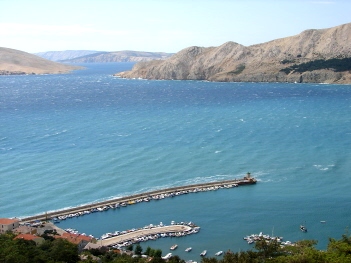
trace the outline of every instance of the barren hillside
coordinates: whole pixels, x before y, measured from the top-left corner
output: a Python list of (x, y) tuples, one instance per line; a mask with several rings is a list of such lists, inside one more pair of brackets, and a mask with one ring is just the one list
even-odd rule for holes
[(230, 81), (285, 82), (315, 82), (338, 83), (351, 83), (351, 23), (331, 28), (317, 30), (311, 29), (294, 36), (273, 40), (268, 42), (247, 47), (234, 42), (228, 42), (218, 47), (191, 47), (184, 49), (165, 61), (155, 61), (136, 64), (132, 71), (117, 74), (118, 76), (128, 78), (167, 79), (224, 81)]
[(28, 53), (22, 51), (6, 48), (0, 47), (0, 75), (25, 74), (51, 74), (66, 73), (76, 69), (78, 69), (78, 67), (62, 64), (50, 61)]

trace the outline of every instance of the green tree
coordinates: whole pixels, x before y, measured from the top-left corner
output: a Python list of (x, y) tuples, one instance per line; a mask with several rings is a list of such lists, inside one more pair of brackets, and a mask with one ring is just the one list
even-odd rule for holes
[(262, 236), (260, 239), (255, 242), (255, 249), (257, 249), (259, 253), (260, 256), (264, 259), (272, 257), (278, 256), (280, 252), (280, 243), (275, 239), (269, 240), (265, 240)]
[(133, 251), (133, 244), (131, 244), (127, 246), (126, 249), (126, 250), (130, 251)]
[(151, 247), (148, 246), (145, 251), (144, 254), (150, 256), (151, 254)]
[(58, 262), (62, 262), (73, 263), (78, 261), (79, 260), (78, 251), (77, 245), (71, 243), (64, 239), (58, 238), (60, 239), (57, 239), (52, 242), (52, 246), (49, 252), (49, 257), (54, 261)]
[(174, 255), (176, 256), (172, 256), (168, 261), (170, 263), (184, 263), (186, 262), (179, 257), (180, 256)]
[(134, 250), (134, 253), (137, 255), (141, 255), (142, 254), (142, 250), (143, 250), (141, 246), (139, 245), (141, 244), (137, 244)]
[(162, 250), (160, 249), (156, 249), (153, 254), (153, 257), (156, 258), (161, 258), (162, 256)]
[(204, 263), (219, 263), (217, 259), (213, 257), (207, 257), (209, 258), (205, 257), (202, 257), (201, 262)]

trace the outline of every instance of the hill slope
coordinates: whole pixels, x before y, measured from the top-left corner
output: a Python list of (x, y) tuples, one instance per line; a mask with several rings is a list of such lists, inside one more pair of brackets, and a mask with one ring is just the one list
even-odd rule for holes
[(95, 53), (99, 53), (102, 51), (84, 50), (67, 50), (63, 51), (51, 51), (35, 53), (33, 54), (52, 61), (61, 61), (75, 58), (93, 54)]
[(101, 63), (108, 62), (138, 62), (142, 61), (161, 60), (168, 58), (174, 54), (169, 53), (157, 52), (130, 51), (118, 51), (114, 52), (101, 52), (87, 55), (67, 60), (63, 62), (78, 63), (86, 63), (97, 62)]
[(56, 63), (22, 51), (6, 48), (0, 47), (0, 75), (26, 74), (49, 74), (66, 73), (76, 69), (78, 69), (78, 67)]
[(128, 78), (165, 79), (198, 80), (252, 82), (317, 82), (340, 83), (351, 83), (351, 65), (350, 61), (351, 55), (351, 23), (327, 29), (315, 30), (307, 30), (295, 36), (278, 39), (264, 43), (250, 46), (244, 46), (234, 42), (228, 42), (218, 47), (190, 47), (184, 49), (165, 61), (156, 61), (137, 63), (131, 71), (117, 74), (117, 76)]

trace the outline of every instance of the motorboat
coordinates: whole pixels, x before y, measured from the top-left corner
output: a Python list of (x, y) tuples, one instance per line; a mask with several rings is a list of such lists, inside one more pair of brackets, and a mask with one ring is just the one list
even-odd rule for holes
[(173, 244), (175, 245), (171, 246), (170, 250), (174, 250), (179, 246), (177, 244)]
[(205, 250), (201, 252), (200, 255), (201, 256), (205, 256), (207, 254), (207, 250)]
[(303, 225), (300, 225), (300, 230), (303, 232), (307, 232), (307, 228)]
[(219, 256), (223, 254), (223, 251), (219, 251), (214, 254), (217, 256)]
[(162, 256), (162, 259), (168, 259), (172, 257), (172, 253), (170, 253), (166, 254), (163, 258)]
[(185, 252), (190, 252), (192, 249), (192, 247), (189, 247), (185, 249)]

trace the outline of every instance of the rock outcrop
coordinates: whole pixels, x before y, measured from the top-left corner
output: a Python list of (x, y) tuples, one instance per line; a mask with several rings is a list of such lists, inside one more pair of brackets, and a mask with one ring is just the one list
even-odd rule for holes
[(166, 60), (137, 63), (131, 71), (115, 74), (120, 77), (129, 78), (162, 79), (193, 80), (226, 81), (249, 82), (314, 82), (337, 83), (351, 83), (351, 23), (327, 29), (307, 30), (297, 35), (250, 46), (244, 46), (234, 42), (228, 42), (218, 47), (190, 47), (182, 50)]
[(11, 75), (34, 74), (52, 74), (67, 73), (73, 70), (81, 68), (77, 67), (58, 63), (52, 61), (41, 58), (32, 54), (17, 50), (6, 48), (0, 47), (0, 75)]

